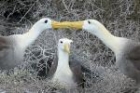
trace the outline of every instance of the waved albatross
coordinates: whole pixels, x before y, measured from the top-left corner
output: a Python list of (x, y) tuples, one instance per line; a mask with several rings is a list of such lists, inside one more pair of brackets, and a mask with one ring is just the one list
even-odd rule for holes
[(108, 47), (115, 53), (116, 59), (116, 64), (118, 68), (119, 68), (122, 73), (131, 78), (135, 80), (136, 80), (137, 83), (140, 83), (140, 43), (123, 37), (118, 37), (111, 34), (105, 27), (105, 26), (98, 21), (93, 19), (88, 19), (88, 20), (72, 22), (63, 22), (63, 24), (69, 28), (73, 28), (86, 30), (88, 32), (95, 35), (96, 36)]
[(24, 52), (27, 47), (34, 42), (37, 37), (38, 37), (40, 33), (48, 29), (50, 29), (55, 28), (53, 29), (61, 28), (60, 22), (52, 21), (51, 19), (47, 18), (43, 18), (41, 19), (34, 24), (29, 31), (23, 34), (19, 34), (7, 36), (0, 36), (0, 69), (3, 70), (8, 70), (13, 68), (21, 63), (22, 63), (23, 59)]
[(75, 60), (71, 61), (69, 60), (70, 48), (71, 42), (73, 42), (72, 40), (65, 38), (61, 38), (63, 39), (59, 39), (58, 44), (58, 59), (55, 59), (58, 61), (53, 62), (51, 68), (50, 68), (48, 76), (50, 77), (52, 82), (55, 86), (56, 88), (65, 89), (69, 89), (67, 90), (71, 89), (82, 88), (84, 87), (84, 81), (83, 74), (82, 72), (80, 63), (77, 63), (79, 62)]

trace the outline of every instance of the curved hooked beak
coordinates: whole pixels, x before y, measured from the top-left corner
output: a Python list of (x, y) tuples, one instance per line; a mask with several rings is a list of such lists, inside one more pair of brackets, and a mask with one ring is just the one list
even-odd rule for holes
[(82, 29), (84, 22), (85, 21), (81, 21), (69, 22), (70, 21), (58, 22), (54, 21), (52, 22), (52, 26), (54, 29), (63, 28), (71, 28), (78, 29)]

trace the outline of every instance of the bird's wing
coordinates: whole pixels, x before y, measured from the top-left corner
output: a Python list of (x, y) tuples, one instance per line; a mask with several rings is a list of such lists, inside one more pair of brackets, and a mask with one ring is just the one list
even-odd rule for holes
[[(70, 55), (70, 64), (76, 65), (76, 64), (80, 66), (81, 66), (82, 73), (83, 72), (84, 72), (86, 76), (86, 77), (91, 78), (91, 75), (96, 74), (92, 71), (91, 70), (88, 64), (86, 64), (86, 60), (84, 60), (84, 59), (79, 57), (76, 55)], [(73, 60), (74, 60), (74, 61), (73, 62)]]
[(76, 83), (77, 81), (78, 86), (80, 86), (84, 87), (84, 83), (85, 81), (84, 76), (82, 72), (81, 65), (75, 60), (70, 60), (69, 65), (70, 63), (70, 67), (74, 75), (74, 77), (73, 77), (75, 81)]
[(130, 51), (127, 56), (127, 59), (130, 60), (130, 61), (137, 69), (138, 70), (140, 71), (140, 45), (138, 45), (136, 46), (130, 50)]
[(11, 45), (10, 45), (8, 40), (5, 38), (1, 36), (0, 39), (0, 59), (7, 55), (9, 52), (8, 51), (12, 49), (9, 49), (13, 46)]
[(58, 58), (57, 55), (54, 55), (54, 57), (51, 61), (50, 59), (47, 63), (49, 65), (47, 66), (48, 72), (48, 77), (51, 78), (52, 78), (56, 70), (58, 62)]
[(75, 80), (78, 84), (80, 86), (84, 87), (84, 83), (86, 82), (85, 78), (89, 77), (88, 78), (90, 77), (91, 79), (91, 74), (92, 76), (93, 72), (83, 64), (82, 63), (84, 62), (80, 62), (83, 60), (79, 60), (81, 59), (75, 55), (70, 55), (70, 60), (69, 61), (70, 67), (73, 72), (75, 76), (74, 78)]

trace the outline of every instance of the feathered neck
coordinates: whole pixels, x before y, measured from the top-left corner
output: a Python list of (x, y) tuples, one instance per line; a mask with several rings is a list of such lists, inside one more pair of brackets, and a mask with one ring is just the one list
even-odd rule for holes
[(58, 63), (57, 70), (61, 70), (60, 69), (64, 70), (65, 68), (68, 69), (69, 69), (69, 54), (60, 49), (58, 49)]
[(24, 50), (25, 49), (34, 42), (41, 33), (42, 32), (44, 32), (42, 30), (34, 26), (29, 30), (29, 31), (21, 35), (19, 35), (19, 39), (18, 41), (20, 44), (20, 48), (21, 46)]
[(98, 26), (98, 29), (93, 29), (97, 31), (90, 31), (91, 33), (96, 35), (103, 43), (113, 51), (116, 53), (118, 53), (120, 50), (122, 46), (123, 48), (122, 44), (122, 40), (124, 40), (120, 37), (117, 37), (111, 34), (102, 24), (98, 24), (99, 28)]

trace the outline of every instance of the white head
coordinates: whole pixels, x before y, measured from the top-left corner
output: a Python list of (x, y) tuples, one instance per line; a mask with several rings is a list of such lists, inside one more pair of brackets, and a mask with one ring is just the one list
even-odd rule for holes
[(43, 31), (48, 29), (52, 29), (52, 20), (48, 18), (43, 18), (41, 19), (34, 24), (33, 26), (35, 29), (39, 29), (43, 30)]
[(69, 28), (82, 29), (87, 31), (96, 35), (97, 34), (101, 34), (99, 33), (103, 31), (104, 28), (105, 30), (105, 28), (99, 21), (92, 19), (88, 19), (83, 21), (67, 22), (69, 21), (65, 22), (61, 22), (61, 24), (65, 24), (65, 28)]
[(63, 24), (60, 22), (55, 21), (49, 18), (43, 18), (41, 19), (34, 24), (32, 28), (38, 31), (43, 31), (48, 29), (52, 29), (65, 28), (65, 24)]
[[(95, 34), (98, 33), (99, 31), (102, 31), (102, 28), (104, 29), (105, 27), (98, 21), (93, 19), (89, 19), (84, 21), (84, 24), (83, 24), (82, 29), (88, 31), (88, 32), (93, 32)], [(97, 31), (98, 31), (98, 32)]]
[(69, 54), (70, 52), (70, 46), (73, 41), (69, 39), (65, 38), (61, 38), (63, 39), (59, 39), (58, 46), (58, 50), (65, 52)]
[(92, 34), (93, 34), (99, 38), (99, 39), (103, 41), (106, 46), (107, 46), (116, 53), (117, 52), (118, 52), (120, 48), (117, 48), (120, 46), (117, 46), (123, 43), (121, 43), (122, 39), (117, 37), (113, 35), (105, 28), (103, 24), (96, 20), (92, 19), (87, 19), (89, 20), (79, 21), (74, 22), (70, 22), (66, 21), (68, 22), (63, 22), (64, 25), (65, 23), (65, 28), (67, 25), (67, 28), (71, 28), (80, 29), (86, 30), (86, 31), (91, 33)]

